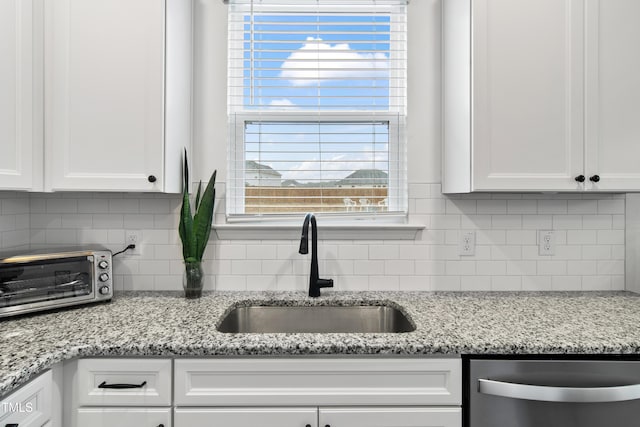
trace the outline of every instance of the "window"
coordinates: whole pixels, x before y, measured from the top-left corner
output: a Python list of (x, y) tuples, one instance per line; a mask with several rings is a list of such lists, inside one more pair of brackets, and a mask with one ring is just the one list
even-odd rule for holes
[(228, 106), (230, 138), (227, 214), (229, 220), (297, 214), (308, 212), (330, 216), (353, 216), (406, 215), (407, 203), (405, 124), (406, 112), (406, 1), (396, 0), (230, 0), (229, 10)]

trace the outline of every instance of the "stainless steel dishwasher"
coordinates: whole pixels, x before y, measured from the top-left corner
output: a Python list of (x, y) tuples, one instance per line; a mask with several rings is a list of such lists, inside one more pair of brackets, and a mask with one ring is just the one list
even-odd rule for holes
[(468, 363), (465, 411), (465, 426), (470, 427), (611, 427), (640, 425), (640, 362), (627, 360), (523, 360), (501, 359), (470, 359)]

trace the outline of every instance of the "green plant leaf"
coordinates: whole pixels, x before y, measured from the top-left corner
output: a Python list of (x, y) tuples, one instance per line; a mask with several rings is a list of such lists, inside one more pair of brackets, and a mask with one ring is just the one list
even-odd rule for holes
[(193, 223), (196, 243), (195, 256), (197, 260), (201, 260), (207, 245), (210, 235), (213, 217), (215, 198), (215, 183), (217, 172), (215, 169), (210, 179), (201, 198), (199, 208), (194, 217), (194, 225)]
[(183, 198), (180, 216), (179, 233), (182, 241), (183, 251), (183, 259), (186, 260), (194, 256), (196, 251), (196, 241), (194, 233), (194, 221), (191, 214), (189, 195), (186, 189), (183, 193)]
[(191, 210), (188, 187), (189, 189), (189, 173), (187, 152), (185, 147), (184, 152), (183, 175), (183, 196), (178, 230), (182, 243), (183, 255), (183, 259), (186, 260), (194, 257), (196, 250), (197, 244), (194, 233), (193, 220)]
[(201, 193), (202, 186), (202, 182), (200, 179), (196, 196), (195, 205), (195, 207), (196, 213), (199, 208)]

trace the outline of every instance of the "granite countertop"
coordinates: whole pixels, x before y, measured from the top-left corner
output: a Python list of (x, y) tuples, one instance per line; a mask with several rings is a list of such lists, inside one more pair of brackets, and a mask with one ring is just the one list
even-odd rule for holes
[[(57, 362), (78, 357), (109, 356), (203, 356), (341, 354), (419, 355), (500, 354), (640, 354), (640, 295), (625, 292), (549, 293), (472, 293), (382, 292), (345, 293), (325, 291), (322, 297), (313, 300), (301, 293), (267, 292), (223, 292), (207, 294), (197, 300), (187, 300), (177, 293), (149, 293), (137, 292), (117, 294), (112, 302), (4, 320), (0, 323), (0, 395), (6, 394)], [(334, 305), (387, 304), (402, 310), (417, 326), (414, 332), (394, 334), (228, 334), (217, 332), (216, 327), (223, 315), (234, 307), (249, 304), (272, 305)]]

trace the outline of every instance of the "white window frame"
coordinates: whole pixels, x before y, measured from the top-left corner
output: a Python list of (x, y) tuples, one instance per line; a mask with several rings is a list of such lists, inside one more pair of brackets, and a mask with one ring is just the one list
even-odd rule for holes
[[(303, 111), (279, 111), (272, 109), (268, 111), (254, 110), (228, 111), (229, 129), (228, 180), (226, 191), (226, 223), (238, 222), (273, 221), (287, 223), (291, 220), (299, 221), (300, 214), (244, 214), (245, 193), (244, 189), (245, 167), (243, 161), (241, 169), (235, 167), (238, 158), (244, 159), (245, 141), (245, 122), (268, 121), (377, 121), (389, 123), (389, 134), (388, 153), (389, 157), (388, 188), (389, 213), (374, 212), (341, 214), (337, 213), (318, 213), (317, 217), (333, 218), (339, 221), (388, 220), (392, 222), (406, 222), (408, 214), (408, 191), (406, 151), (407, 143), (406, 136), (407, 98), (406, 87), (408, 66), (400, 72), (398, 64), (402, 61), (407, 62), (407, 58), (400, 58), (392, 55), (389, 59), (391, 73), (405, 72), (404, 87), (389, 85), (389, 96), (390, 100), (405, 99), (404, 105), (390, 104), (388, 111), (373, 110), (369, 111), (350, 111), (346, 110), (332, 111), (307, 110)], [(400, 52), (397, 46), (402, 40), (392, 36), (402, 34), (407, 38), (407, 31), (400, 33), (397, 28), (401, 23), (397, 14), (391, 14), (390, 26), (391, 26), (390, 52)], [(242, 105), (243, 89), (242, 84), (232, 84), (228, 89), (229, 105)], [(337, 8), (355, 13), (362, 13), (368, 11), (356, 2), (350, 5), (336, 4)], [(239, 54), (236, 58), (229, 58), (228, 69), (243, 70), (245, 59)], [(235, 52), (242, 52), (243, 41), (237, 39), (228, 46)], [(244, 23), (237, 20), (238, 29), (229, 27), (228, 31), (244, 31)], [(240, 70), (237, 75), (229, 76), (229, 80), (242, 81), (244, 78)], [(234, 210), (230, 214), (230, 208), (233, 204), (240, 207)], [(397, 81), (392, 74), (390, 81)], [(401, 54), (408, 55), (406, 48)]]

